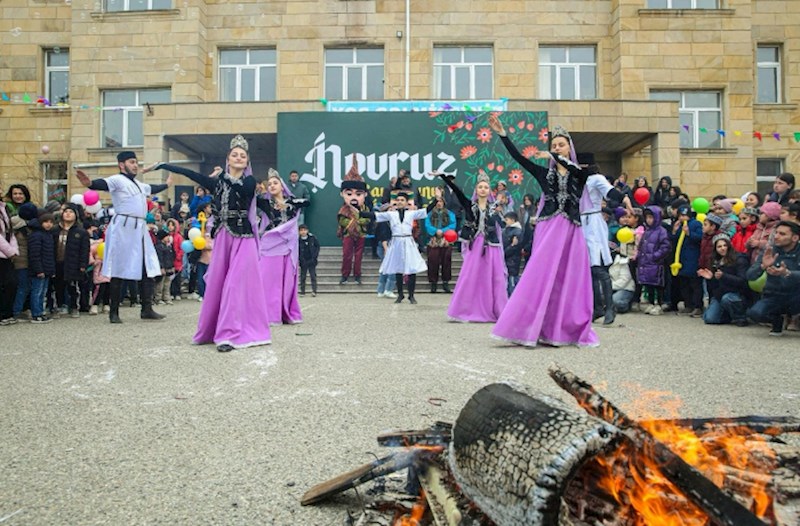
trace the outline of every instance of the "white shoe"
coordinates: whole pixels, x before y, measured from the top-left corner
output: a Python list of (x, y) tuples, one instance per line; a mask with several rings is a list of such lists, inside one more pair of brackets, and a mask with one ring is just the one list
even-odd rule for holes
[(196, 300), (197, 300), (201, 297), (196, 293), (192, 293), (191, 295), (191, 299)]
[(174, 296), (173, 299), (173, 301), (181, 301), (181, 296)]
[(377, 293), (377, 297), (383, 297), (385, 296), (385, 292), (379, 292), (381, 293)]
[(98, 306), (96, 305), (92, 305), (89, 310), (89, 314), (92, 315), (97, 315), (98, 313)]
[(657, 305), (652, 305), (648, 311), (647, 309), (647, 314), (654, 315), (662, 315), (663, 313), (661, 306)]
[(384, 297), (391, 298), (397, 298), (397, 294), (392, 291), (387, 291), (384, 293)]
[(198, 302), (202, 302), (203, 300), (203, 298), (199, 296), (198, 297), (196, 301)]
[(103, 308), (103, 313), (109, 313), (110, 311), (110, 305), (104, 305)]

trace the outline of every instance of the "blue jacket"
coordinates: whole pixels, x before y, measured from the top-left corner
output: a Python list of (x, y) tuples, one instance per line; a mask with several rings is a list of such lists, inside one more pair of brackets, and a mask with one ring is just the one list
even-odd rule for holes
[(202, 198), (195, 195), (192, 199), (189, 205), (191, 217), (196, 217), (199, 211), (201, 211), (205, 204), (212, 200), (212, 195), (206, 195)]
[(427, 232), (429, 236), (435, 236), (437, 230), (442, 230), (442, 232), (446, 232), (448, 230), (454, 230), (456, 226), (456, 219), (455, 214), (451, 211), (447, 209), (448, 215), (448, 219), (449, 221), (447, 225), (443, 227), (436, 227), (431, 224), (431, 215), (433, 211), (425, 218), (425, 227)]
[[(678, 273), (679, 276), (693, 277), (697, 277), (697, 271), (699, 268), (700, 246), (703, 235), (702, 230), (702, 224), (695, 219), (688, 220), (689, 231), (685, 237), (680, 254), (679, 260), (682, 266)], [(670, 234), (674, 245), (677, 249), (677, 243), (683, 228), (679, 228), (676, 232)]]
[(38, 220), (35, 218), (28, 222), (29, 233), (27, 238), (28, 244), (28, 272), (31, 277), (37, 277), (37, 275), (42, 273), (48, 278), (54, 277), (56, 273), (56, 265), (55, 240), (51, 232), (44, 230)]

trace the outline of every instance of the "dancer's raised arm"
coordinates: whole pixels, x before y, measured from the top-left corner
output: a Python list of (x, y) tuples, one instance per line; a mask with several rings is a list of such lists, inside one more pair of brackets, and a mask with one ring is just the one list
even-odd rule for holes
[(186, 168), (166, 163), (157, 163), (150, 168), (153, 170), (162, 169), (184, 176), (210, 191), (214, 191), (219, 181), (217, 178), (204, 175)]
[(438, 172), (434, 172), (433, 175), (439, 176), (450, 189), (451, 189), (464, 210), (465, 216), (468, 221), (475, 221), (476, 219), (472, 211), (472, 202), (454, 182), (454, 176)]
[[(490, 113), (489, 120), (490, 128), (500, 137), (503, 144), (514, 160), (536, 179), (540, 186), (545, 187), (544, 179), (548, 173), (548, 169), (533, 162), (521, 154), (516, 147), (507, 136), (505, 129), (497, 116)], [(551, 157), (549, 153), (540, 151), (536, 158), (542, 159)]]

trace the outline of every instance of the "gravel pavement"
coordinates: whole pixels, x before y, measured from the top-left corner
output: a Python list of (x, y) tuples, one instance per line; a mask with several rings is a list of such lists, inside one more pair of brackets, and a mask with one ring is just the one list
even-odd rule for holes
[(301, 508), (299, 500), (308, 488), (387, 452), (376, 445), (375, 435), (389, 429), (425, 428), (437, 420), (453, 421), (472, 393), (488, 383), (509, 379), (569, 400), (547, 376), (547, 366), (557, 361), (593, 383), (621, 407), (642, 397), (640, 389), (667, 391), (683, 399), (680, 416), (800, 415), (800, 333), (789, 333), (780, 338), (768, 337), (766, 327), (705, 326), (701, 320), (667, 314), (657, 317), (635, 314), (622, 315), (612, 328), (597, 327), (602, 346), (595, 349), (510, 347), (489, 338), (490, 325), (448, 323), (444, 314), (450, 295), (421, 295), (417, 307), (367, 295), (324, 295), (301, 298), (306, 323), (273, 328), (273, 345), (220, 354), (211, 346), (191, 346), (200, 303), (184, 301), (158, 309), (169, 317), (161, 323), (138, 320), (138, 310), (122, 307), (123, 325), (111, 326), (103, 316), (56, 320), (48, 325), (17, 324), (0, 330), (0, 525), (260, 524), (333, 526), (342, 524), (347, 510), (358, 507), (353, 491), (322, 505)]

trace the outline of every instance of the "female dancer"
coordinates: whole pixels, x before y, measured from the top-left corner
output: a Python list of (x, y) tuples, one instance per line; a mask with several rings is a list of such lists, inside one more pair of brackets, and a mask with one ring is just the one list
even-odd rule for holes
[(463, 262), (447, 314), (452, 321), (469, 322), (495, 322), (503, 311), (508, 301), (507, 286), (507, 276), (503, 250), (498, 234), (503, 218), (489, 202), (491, 190), (488, 176), (481, 171), (476, 184), (473, 199), (468, 199), (463, 192), (453, 181), (454, 177), (450, 175), (438, 174), (452, 191), (464, 209), (465, 219), (461, 232)]
[(266, 201), (267, 206), (259, 206), (265, 213), (266, 217), (259, 229), (266, 232), (262, 235), (260, 248), (263, 285), (267, 298), (269, 311), (268, 318), (270, 324), (275, 325), (283, 323), (294, 324), (302, 322), (302, 315), (297, 295), (298, 281), (298, 260), (299, 244), (298, 221), (300, 210), (309, 204), (308, 199), (296, 199), (275, 169), (270, 169), (266, 184), (266, 194), (258, 199)]
[(252, 284), (263, 283), (264, 268), (259, 261), (255, 188), (256, 184), (249, 162), (247, 141), (238, 134), (230, 143), (225, 172), (218, 177), (209, 177), (178, 166), (160, 163), (154, 169), (163, 169), (183, 175), (210, 191), (213, 195), (215, 221), (214, 230), (214, 247), (210, 264), (204, 279), (206, 284), (197, 330), (193, 340), (195, 344), (216, 343), (218, 352), (228, 352), (234, 349), (271, 343), (271, 335), (268, 320), (268, 304), (262, 288)]
[(599, 341), (592, 328), (593, 295), (587, 244), (581, 231), (580, 200), (588, 175), (576, 164), (576, 154), (569, 132), (558, 126), (550, 134), (550, 152), (539, 152), (537, 159), (549, 159), (549, 169), (540, 166), (521, 155), (506, 135), (505, 129), (495, 114), (489, 116), (489, 123), (513, 158), (536, 179), (544, 194), (544, 200), (537, 224), (531, 257), (508, 305), (499, 318), (492, 333), (495, 338), (527, 346), (536, 346), (538, 342), (557, 346), (564, 345), (597, 346)]

